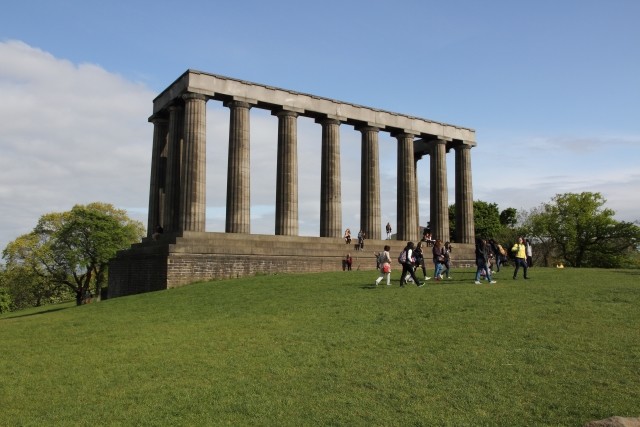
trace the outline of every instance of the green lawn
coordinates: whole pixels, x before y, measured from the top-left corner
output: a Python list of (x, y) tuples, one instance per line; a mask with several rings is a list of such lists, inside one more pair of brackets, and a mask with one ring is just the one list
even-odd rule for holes
[(511, 280), (511, 268), (496, 275), (497, 285), (474, 285), (472, 270), (454, 270), (451, 281), (399, 288), (397, 267), (392, 286), (372, 286), (377, 272), (346, 272), (265, 276), (195, 284), (183, 288), (109, 300), (80, 307), (66, 304), (0, 316), (0, 426), (82, 425), (214, 425), (313, 426), (317, 425), (442, 426), (542, 426), (579, 426), (590, 420), (614, 416), (640, 417), (640, 270), (530, 269), (531, 280)]

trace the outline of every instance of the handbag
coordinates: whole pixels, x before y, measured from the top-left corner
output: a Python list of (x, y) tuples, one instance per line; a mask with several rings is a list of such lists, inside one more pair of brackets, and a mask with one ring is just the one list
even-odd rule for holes
[(391, 267), (390, 263), (386, 262), (383, 265), (382, 269), (383, 273), (390, 273), (391, 271)]

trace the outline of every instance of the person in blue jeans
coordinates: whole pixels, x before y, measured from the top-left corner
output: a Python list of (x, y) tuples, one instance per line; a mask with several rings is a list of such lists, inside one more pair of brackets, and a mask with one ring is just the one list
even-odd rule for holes
[(447, 279), (450, 279), (450, 267), (451, 257), (452, 247), (450, 243), (451, 242), (445, 242), (444, 249), (445, 255), (445, 260), (443, 270), (444, 268), (443, 276), (446, 276)]
[(414, 242), (408, 242), (400, 256), (399, 261), (403, 267), (401, 275), (400, 283), (400, 287), (404, 287), (406, 282), (407, 276), (411, 277), (416, 285), (420, 287), (424, 286), (424, 282), (420, 283), (415, 275), (414, 270), (414, 256), (413, 258)]
[(435, 268), (434, 276), (436, 281), (439, 281), (441, 278), (442, 272), (444, 268), (445, 256), (445, 249), (442, 240), (437, 239), (432, 249), (433, 259), (434, 264)]
[(513, 275), (513, 280), (517, 279), (517, 274), (521, 266), (523, 267), (523, 271), (524, 279), (529, 279), (528, 274), (528, 267), (526, 257), (526, 246), (522, 237), (519, 237), (517, 243), (511, 248), (511, 252), (515, 254), (515, 269)]
[(492, 280), (490, 271), (488, 267), (489, 261), (489, 256), (491, 249), (486, 240), (482, 239), (477, 239), (475, 253), (477, 269), (474, 283), (478, 285), (481, 284), (480, 280), (481, 272), (484, 271), (485, 273), (485, 277), (489, 283), (494, 284), (498, 282)]

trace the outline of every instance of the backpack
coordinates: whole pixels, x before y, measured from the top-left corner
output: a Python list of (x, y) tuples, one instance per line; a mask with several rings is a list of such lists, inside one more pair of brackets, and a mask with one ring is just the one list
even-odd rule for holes
[(398, 257), (398, 262), (401, 264), (405, 264), (407, 260), (407, 253), (404, 249)]

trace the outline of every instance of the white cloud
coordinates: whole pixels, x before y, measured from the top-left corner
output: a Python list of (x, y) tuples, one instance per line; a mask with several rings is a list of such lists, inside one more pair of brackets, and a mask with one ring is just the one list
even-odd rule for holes
[(567, 136), (517, 136), (501, 135), (480, 143), (473, 151), (474, 173), (474, 198), (499, 204), (500, 210), (509, 207), (528, 210), (552, 199), (556, 194), (590, 192), (600, 192), (607, 201), (605, 206), (614, 210), (618, 220), (633, 221), (640, 219), (640, 176), (637, 171), (637, 160), (640, 156), (640, 136), (595, 135), (587, 138), (581, 135)]
[(152, 127), (145, 121), (151, 110), (151, 101), (155, 94), (143, 86), (133, 83), (92, 64), (75, 65), (18, 41), (0, 42), (0, 91), (3, 101), (0, 105), (0, 147), (0, 214), (3, 219), (0, 229), (0, 245), (3, 249), (8, 242), (33, 229), (41, 215), (49, 212), (69, 210), (73, 205), (101, 201), (111, 203), (118, 207), (139, 211), (131, 217), (144, 220), (148, 194), (149, 167)]

